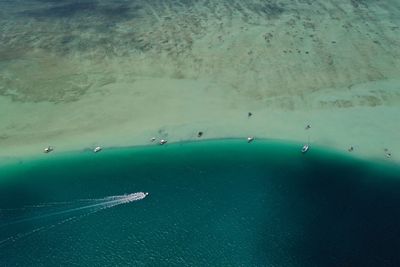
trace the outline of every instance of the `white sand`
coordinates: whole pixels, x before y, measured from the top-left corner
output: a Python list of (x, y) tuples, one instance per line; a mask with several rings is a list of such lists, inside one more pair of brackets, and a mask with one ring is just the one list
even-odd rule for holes
[[(44, 147), (51, 145), (56, 148), (56, 152), (92, 148), (98, 145), (106, 146), (118, 146), (150, 144), (150, 137), (164, 138), (170, 141), (175, 141), (195, 139), (198, 131), (204, 131), (204, 138), (245, 137), (252, 135), (258, 138), (270, 138), (306, 142), (309, 135), (311, 143), (344, 150), (351, 146), (355, 147), (355, 154), (370, 157), (384, 157), (384, 148), (390, 148), (394, 160), (399, 160), (400, 143), (397, 138), (400, 128), (397, 122), (400, 108), (395, 106), (361, 107), (320, 109), (312, 108), (288, 111), (268, 107), (261, 101), (250, 101), (234, 94), (228, 96), (229, 90), (224, 91), (210, 84), (190, 80), (144, 79), (134, 83), (135, 87), (146, 88), (146, 94), (137, 94), (130, 88), (132, 84), (112, 84), (103, 89), (102, 93), (91, 93), (86, 95), (79, 101), (67, 104), (31, 103), (14, 103), (2, 99), (0, 105), (6, 114), (13, 114), (3, 118), (0, 157), (15, 157), (40, 153)], [(321, 97), (317, 94), (310, 96), (308, 104), (312, 105)], [(312, 129), (305, 131), (305, 124), (311, 124)], [(247, 111), (251, 111), (254, 115), (247, 119)], [(335, 98), (334, 93), (328, 97)]]
[[(249, 136), (305, 142), (310, 138), (311, 143), (345, 151), (352, 145), (355, 149), (353, 154), (366, 158), (385, 158), (384, 148), (389, 148), (392, 154), (391, 160), (400, 162), (400, 122), (400, 9), (396, 2), (356, 7), (338, 1), (305, 3), (283, 3), (283, 13), (257, 15), (254, 10), (238, 2), (229, 5), (217, 4), (210, 7), (201, 2), (190, 8), (173, 9), (147, 5), (142, 12), (155, 15), (147, 21), (144, 16), (119, 22), (113, 32), (104, 35), (116, 42), (106, 49), (101, 43), (86, 51), (80, 51), (73, 45), (74, 50), (65, 54), (54, 48), (44, 49), (43, 45), (47, 42), (51, 44), (65, 35), (62, 24), (40, 23), (41, 27), (54, 28), (53, 34), (38, 32), (38, 41), (30, 46), (16, 49), (19, 37), (11, 34), (15, 29), (32, 30), (38, 22), (32, 18), (30, 27), (15, 23), (3, 34), (15, 38), (0, 47), (0, 56), (6, 57), (0, 64), (0, 155), (3, 160), (41, 153), (44, 147), (51, 145), (55, 147), (54, 153), (85, 148), (150, 144), (150, 137), (164, 138), (171, 142), (175, 141), (197, 139), (197, 131), (204, 131), (204, 138), (245, 137)], [(81, 41), (99, 38), (95, 33), (76, 31)], [(134, 28), (135, 43), (128, 41)], [(251, 118), (246, 117), (249, 110), (254, 114)], [(308, 124), (312, 125), (310, 131), (303, 128)], [(143, 50), (133, 46), (150, 47)]]

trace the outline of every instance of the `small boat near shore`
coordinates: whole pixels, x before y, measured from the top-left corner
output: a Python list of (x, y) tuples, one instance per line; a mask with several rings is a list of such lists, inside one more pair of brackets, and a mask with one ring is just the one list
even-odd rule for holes
[(308, 153), (308, 151), (310, 147), (308, 144), (306, 144), (302, 147), (301, 152), (301, 153), (305, 154), (307, 151)]
[(53, 151), (55, 149), (53, 147), (49, 146), (45, 148), (43, 152), (45, 153), (49, 153)]
[(163, 145), (167, 143), (167, 140), (163, 139), (161, 139), (159, 143), (161, 145)]
[(102, 147), (98, 146), (95, 148), (94, 148), (93, 152), (96, 153), (100, 152), (102, 149)]

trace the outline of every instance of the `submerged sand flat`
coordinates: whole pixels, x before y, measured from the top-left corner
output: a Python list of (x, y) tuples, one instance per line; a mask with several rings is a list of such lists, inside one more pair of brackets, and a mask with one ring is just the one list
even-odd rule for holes
[[(148, 144), (151, 137), (165, 138), (171, 141), (195, 139), (199, 130), (204, 132), (204, 138), (236, 137), (253, 135), (257, 138), (270, 138), (306, 142), (310, 138), (311, 143), (344, 150), (354, 145), (354, 153), (364, 157), (383, 158), (387, 147), (392, 153), (392, 160), (400, 161), (400, 11), (400, 2), (394, 0), (376, 1), (363, 0), (277, 1), (97, 1), (80, 1), (22, 0), (24, 1), (0, 1), (0, 157), (16, 157), (40, 153), (43, 147), (53, 144), (58, 152), (98, 146), (114, 146)], [(303, 130), (306, 124), (313, 126), (310, 130)], [(246, 118), (249, 111), (255, 114), (250, 118)]]

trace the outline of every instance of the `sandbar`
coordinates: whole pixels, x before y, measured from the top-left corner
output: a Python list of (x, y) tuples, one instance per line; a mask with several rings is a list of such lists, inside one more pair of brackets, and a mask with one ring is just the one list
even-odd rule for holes
[[(174, 3), (162, 1), (118, 4), (99, 1), (89, 10), (73, 1), (69, 4), (52, 2), (43, 7), (42, 3), (21, 6), (2, 3), (0, 47), (0, 157), (5, 160), (40, 154), (49, 145), (55, 147), (54, 153), (94, 148), (99, 145), (109, 147), (153, 144), (150, 138), (165, 139), (171, 142), (199, 139), (198, 131), (204, 132), (200, 139), (238, 137), (244, 140), (248, 137), (276, 139), (322, 146), (344, 151), (353, 146), (353, 155), (373, 159), (383, 159), (400, 162), (399, 121), (400, 107), (400, 5), (395, 1), (377, 2), (323, 0), (317, 1), (219, 1), (215, 3), (204, 1)], [(385, 158), (389, 150), (391, 157)]]

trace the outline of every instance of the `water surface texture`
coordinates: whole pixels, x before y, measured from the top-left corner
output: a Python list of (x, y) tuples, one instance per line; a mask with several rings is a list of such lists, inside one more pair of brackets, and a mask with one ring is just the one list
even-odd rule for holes
[[(48, 155), (48, 159), (32, 160), (15, 165), (5, 166), (0, 169), (0, 261), (2, 266), (40, 266), (44, 265), (97, 266), (349, 266), (398, 266), (400, 262), (399, 248), (400, 210), (400, 170), (398, 166), (357, 160), (313, 147), (306, 155), (300, 153), (299, 146), (263, 141), (248, 144), (242, 140), (221, 140), (193, 143), (168, 144), (160, 146), (105, 150), (97, 154), (86, 152), (57, 155)], [(148, 197), (127, 200), (124, 194), (149, 191)]]

